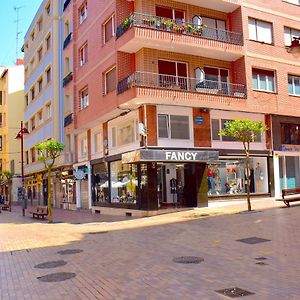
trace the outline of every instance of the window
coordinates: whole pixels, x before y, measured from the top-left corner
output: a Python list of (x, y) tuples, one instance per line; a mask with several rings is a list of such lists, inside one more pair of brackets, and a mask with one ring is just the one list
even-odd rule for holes
[(105, 74), (105, 94), (107, 94), (115, 90), (116, 88), (116, 69), (115, 67), (106, 73)]
[(31, 162), (34, 163), (36, 159), (36, 156), (35, 149), (33, 148), (30, 149), (31, 155)]
[(43, 120), (43, 112), (41, 109), (37, 114), (38, 119), (37, 117), (38, 121), (38, 125), (42, 124)]
[(10, 162), (10, 170), (13, 175), (15, 172), (15, 162), (16, 161), (12, 160)]
[(31, 131), (33, 131), (34, 130), (36, 126), (35, 125), (35, 117), (33, 117), (30, 119), (31, 125)]
[(158, 114), (158, 134), (159, 138), (178, 139), (190, 140), (189, 118), (188, 116), (178, 115), (177, 115)]
[(300, 30), (293, 29), (288, 27), (284, 27), (284, 34), (285, 46), (290, 46), (292, 42), (294, 37), (299, 38), (300, 36)]
[(88, 89), (87, 87), (85, 88), (81, 91), (80, 92), (80, 102), (79, 109), (81, 110), (85, 108), (89, 105)]
[(300, 77), (291, 75), (288, 75), (288, 80), (289, 94), (291, 95), (295, 95), (300, 96)]
[(40, 93), (42, 91), (43, 83), (43, 78), (40, 78), (38, 81), (38, 92)]
[(84, 138), (80, 140), (80, 151), (81, 157), (86, 156), (87, 154), (87, 138)]
[(0, 128), (2, 128), (4, 124), (3, 123), (3, 115), (4, 114), (0, 113)]
[(0, 105), (3, 105), (3, 95), (4, 95), (3, 91), (0, 91)]
[(0, 151), (4, 150), (3, 149), (3, 138), (1, 134), (0, 139)]
[(30, 37), (33, 42), (35, 38), (35, 35), (34, 30), (32, 33), (31, 31)]
[(50, 1), (45, 7), (46, 14), (49, 16), (50, 16), (51, 7), (50, 6)]
[(114, 35), (115, 37), (115, 19), (113, 14), (103, 25), (104, 39), (104, 44), (105, 44), (110, 40), (111, 40)]
[(249, 39), (252, 40), (256, 41), (270, 44), (273, 42), (272, 33), (272, 23), (266, 22), (259, 20), (251, 18), (250, 17), (248, 22), (249, 28)]
[(292, 3), (290, 4), (300, 5), (300, 0), (283, 0), (283, 2)]
[(35, 96), (35, 87), (33, 86), (30, 91), (31, 93), (31, 100), (34, 100)]
[(88, 46), (86, 42), (80, 49), (79, 52), (79, 60), (80, 66), (82, 66), (87, 62), (88, 58)]
[(51, 112), (52, 106), (51, 108), (51, 103), (48, 103), (46, 106), (45, 114), (45, 118), (47, 119), (51, 118), (52, 113)]
[(34, 56), (30, 61), (30, 65), (31, 69), (32, 70), (34, 66)]
[(275, 92), (275, 78), (274, 73), (275, 72), (271, 71), (256, 69), (252, 69), (253, 89), (263, 91), (271, 92)]
[(281, 143), (283, 144), (300, 145), (300, 124), (281, 124)]
[(26, 67), (24, 71), (25, 82), (27, 80), (28, 76), (28, 67)]
[(94, 153), (96, 153), (100, 152), (100, 142), (101, 134), (100, 132), (96, 132), (95, 134), (94, 132)]
[(42, 18), (40, 18), (37, 24), (38, 29), (39, 33), (41, 31), (43, 26), (43, 22)]
[[(228, 136), (220, 136), (219, 134), (220, 130), (225, 128), (227, 122), (232, 121), (228, 119), (212, 119), (211, 123), (212, 133), (212, 140), (215, 141), (224, 141), (228, 142), (237, 141), (235, 138)], [(260, 134), (256, 134), (255, 136), (254, 134), (254, 141), (257, 142), (261, 142), (261, 136)]]
[(208, 30), (204, 30), (203, 33), (204, 38), (207, 34), (207, 37), (211, 39), (212, 38), (219, 39), (224, 38), (222, 39), (226, 40), (226, 33), (223, 31), (226, 30), (226, 23), (224, 20), (214, 19), (215, 18), (202, 17), (202, 23), (210, 29)]
[(87, 3), (85, 3), (80, 7), (79, 12), (79, 23), (82, 24), (82, 23), (87, 17)]
[(40, 48), (39, 48), (37, 52), (38, 56), (38, 61), (41, 61), (42, 57), (42, 53), (43, 49), (42, 47)]
[(49, 67), (46, 71), (46, 80), (48, 84), (51, 80), (51, 67)]
[(136, 120), (132, 119), (124, 122), (123, 123), (111, 128), (112, 140), (112, 147), (116, 147), (125, 145), (130, 144), (138, 140), (137, 131), (137, 124)]
[(45, 42), (46, 40), (46, 50), (49, 50), (51, 45), (51, 35), (50, 34), (46, 37)]
[(26, 108), (29, 104), (28, 94), (26, 94), (25, 97), (25, 106)]
[(156, 6), (156, 16), (164, 18), (172, 19), (177, 20), (183, 20), (185, 19), (185, 15), (184, 11), (179, 10), (165, 7), (162, 7)]

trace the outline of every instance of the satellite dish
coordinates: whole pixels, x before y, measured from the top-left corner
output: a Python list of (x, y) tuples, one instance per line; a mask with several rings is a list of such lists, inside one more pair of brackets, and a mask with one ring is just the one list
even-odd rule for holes
[(201, 83), (205, 80), (205, 74), (204, 70), (198, 67), (198, 68), (195, 69), (195, 73), (197, 81)]
[(201, 26), (203, 25), (203, 21), (201, 17), (197, 15), (195, 15), (192, 19), (193, 24), (200, 27)]

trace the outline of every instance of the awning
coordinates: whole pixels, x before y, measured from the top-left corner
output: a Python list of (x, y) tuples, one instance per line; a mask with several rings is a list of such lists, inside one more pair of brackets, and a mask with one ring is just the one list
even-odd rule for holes
[(154, 161), (159, 162), (205, 162), (214, 161), (219, 159), (219, 151), (198, 150), (200, 151), (194, 150), (163, 150), (143, 149), (138, 150), (122, 154), (122, 163), (152, 162)]

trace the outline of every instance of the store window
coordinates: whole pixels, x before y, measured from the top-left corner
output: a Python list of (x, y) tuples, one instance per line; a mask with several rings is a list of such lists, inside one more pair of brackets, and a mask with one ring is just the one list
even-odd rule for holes
[[(241, 194), (247, 192), (246, 169), (246, 162), (244, 158), (241, 158), (233, 160), (221, 160), (215, 163), (208, 166), (208, 195)], [(250, 168), (249, 172), (250, 182), (250, 193), (268, 193), (268, 183), (267, 162), (267, 158), (258, 157), (250, 158)]]
[(109, 186), (108, 182), (109, 178), (108, 177), (108, 173), (107, 164), (103, 163), (101, 163), (93, 166), (93, 180), (94, 184), (93, 193), (93, 199), (94, 203), (97, 202), (109, 202)]
[(136, 203), (137, 195), (137, 188), (138, 184), (137, 173), (137, 165), (133, 164), (122, 164), (122, 161), (115, 161), (110, 164), (111, 172), (110, 176), (111, 194), (111, 203)]
[(281, 124), (281, 143), (283, 144), (300, 145), (300, 124)]
[(158, 114), (158, 134), (159, 138), (176, 139), (180, 139), (189, 140), (190, 138), (189, 117), (190, 116), (178, 115)]
[(273, 43), (272, 28), (272, 23), (267, 22), (259, 20), (253, 18), (249, 18), (248, 24), (249, 26), (249, 39), (255, 41), (271, 44)]
[(256, 90), (271, 92), (275, 92), (275, 76), (274, 71), (263, 70), (254, 68), (252, 69), (253, 89)]
[(291, 95), (295, 95), (300, 96), (300, 77), (298, 76), (288, 75), (288, 82), (289, 94)]

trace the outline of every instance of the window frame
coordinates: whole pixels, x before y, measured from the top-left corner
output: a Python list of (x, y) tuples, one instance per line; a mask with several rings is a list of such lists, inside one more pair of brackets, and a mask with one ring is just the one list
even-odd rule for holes
[[(288, 75), (288, 87), (289, 95), (294, 96), (300, 96), (300, 90), (298, 94), (296, 93), (295, 92), (296, 88), (295, 90), (295, 83), (294, 85), (295, 79), (298, 79), (299, 83), (299, 90), (300, 88), (300, 76), (289, 74)], [(293, 93), (290, 93), (289, 85), (290, 87), (289, 81), (291, 77), (292, 81)]]
[[(80, 90), (79, 93), (79, 111), (80, 111), (88, 107), (89, 105), (89, 95), (88, 86), (86, 86)], [(85, 93), (86, 91), (86, 95)]]
[[(271, 93), (277, 93), (277, 86), (276, 74), (275, 70), (267, 70), (256, 68), (252, 68), (252, 89), (255, 91)], [(272, 72), (273, 74), (273, 80), (274, 90), (270, 90), (268, 89), (270, 84), (269, 76), (265, 74), (264, 76), (266, 76), (266, 89), (263, 89), (260, 87), (261, 83), (259, 82), (262, 82), (260, 76), (264, 74), (261, 73), (264, 72)], [(255, 74), (258, 76), (257, 79), (257, 88), (254, 88), (254, 76)], [(256, 70), (263, 71), (260, 73), (256, 72), (256, 73), (253, 71)]]
[[(104, 73), (104, 94), (106, 95), (114, 91), (116, 91), (117, 87), (117, 73), (116, 66), (113, 66)], [(107, 79), (107, 75), (113, 71), (114, 69), (115, 71), (115, 84), (114, 89), (108, 91), (107, 86), (108, 88)]]
[[(115, 21), (115, 14), (113, 14), (102, 24), (103, 36), (103, 45), (107, 44), (110, 40), (111, 41), (116, 34)], [(105, 26), (109, 23), (110, 19), (112, 22), (112, 29), (111, 36), (107, 41), (106, 38), (106, 28)]]
[[(274, 45), (274, 38), (273, 27), (273, 23), (271, 22), (258, 19), (252, 17), (248, 17), (248, 36), (250, 41), (253, 41), (270, 45)], [(270, 42), (268, 42), (264, 40), (260, 40), (259, 37), (258, 27), (259, 28), (258, 22), (262, 23), (269, 24), (271, 25), (270, 32)], [(254, 24), (255, 28), (255, 38), (251, 37), (250, 25), (253, 25), (249, 23), (252, 20), (256, 23)]]
[(79, 19), (79, 25), (80, 25), (86, 20), (88, 11), (87, 10), (87, 1), (86, 1), (79, 7), (78, 11)]
[(88, 62), (88, 45), (87, 40), (79, 49), (79, 66), (82, 67)]

